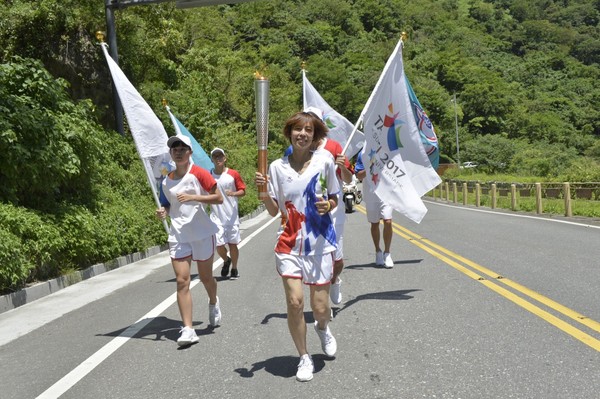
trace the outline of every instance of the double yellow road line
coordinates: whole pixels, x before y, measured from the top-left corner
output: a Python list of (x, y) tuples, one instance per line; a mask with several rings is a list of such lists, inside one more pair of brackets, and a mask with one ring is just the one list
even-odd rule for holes
[[(493, 291), (539, 317), (585, 344), (600, 352), (600, 340), (586, 333), (534, 304), (531, 299), (583, 325), (596, 332), (600, 333), (600, 323), (585, 316), (501, 275), (434, 243), (427, 239), (393, 222), (393, 230), (396, 234), (469, 277), (481, 283)], [(357, 206), (356, 209), (366, 214), (364, 206)], [(522, 297), (507, 289), (504, 285), (523, 295)]]

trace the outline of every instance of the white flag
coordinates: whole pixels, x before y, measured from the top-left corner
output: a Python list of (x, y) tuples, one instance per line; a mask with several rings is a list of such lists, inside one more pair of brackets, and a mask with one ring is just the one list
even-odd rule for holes
[[(108, 46), (105, 42), (101, 45), (110, 70), (114, 85), (121, 101), (134, 142), (145, 169), (148, 181), (152, 189), (152, 194), (157, 205), (159, 205), (159, 186), (162, 179), (169, 169), (170, 157), (167, 143), (168, 137), (163, 125), (147, 103), (127, 78), (115, 61), (110, 56), (107, 50)], [(167, 223), (163, 221), (166, 230), (168, 231)]]
[[(339, 143), (344, 149), (353, 130), (354, 125), (330, 106), (321, 96), (309, 81), (303, 69), (303, 106), (305, 110), (311, 107), (315, 107), (323, 111), (323, 120), (329, 129), (328, 136)], [(350, 143), (347, 148), (345, 155), (350, 158), (357, 154), (364, 144), (364, 134), (358, 130), (352, 138)]]
[(131, 83), (116, 63), (109, 55), (107, 51), (107, 45), (102, 42), (102, 47), (104, 52), (112, 75), (113, 81), (124, 109), (131, 132), (137, 146), (140, 157), (145, 158), (161, 155), (168, 151), (167, 143), (168, 137), (163, 125), (151, 108)]
[(364, 165), (375, 192), (380, 199), (408, 218), (418, 223), (422, 220), (427, 210), (420, 197), (435, 187), (442, 181), (432, 167), (421, 141), (420, 133), (415, 121), (412, 111), (404, 74), (400, 41), (387, 63), (378, 87), (364, 113), (365, 149), (363, 156)]

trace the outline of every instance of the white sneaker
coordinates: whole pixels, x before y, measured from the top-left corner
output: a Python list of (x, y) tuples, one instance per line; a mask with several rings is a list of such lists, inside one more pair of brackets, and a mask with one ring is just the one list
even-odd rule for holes
[(309, 381), (313, 379), (314, 366), (311, 356), (307, 354), (301, 356), (300, 361), (298, 365), (298, 370), (296, 375), (296, 379), (301, 382), (305, 382)]
[(387, 268), (392, 268), (394, 265), (394, 263), (391, 257), (391, 254), (389, 253), (385, 253), (383, 254), (384, 260), (384, 266)]
[(325, 330), (320, 330), (318, 327), (318, 323), (316, 320), (314, 323), (314, 327), (320, 339), (323, 352), (330, 357), (334, 357), (337, 350), (337, 344), (336, 340), (330, 331), (329, 326), (327, 326)]
[(209, 321), (211, 326), (214, 327), (219, 326), (221, 322), (222, 316), (220, 308), (219, 298), (217, 296), (217, 301), (215, 305), (211, 305), (209, 302)]
[(177, 345), (180, 346), (186, 346), (190, 345), (199, 341), (199, 339), (194, 329), (186, 326), (182, 327), (181, 328), (180, 333), (181, 335), (177, 341)]
[(342, 280), (338, 277), (336, 280), (336, 282), (330, 285), (330, 297), (332, 302), (336, 305), (340, 304), (342, 301), (341, 284)]
[(381, 251), (377, 251), (376, 253), (376, 257), (375, 264), (378, 266), (382, 266), (384, 265), (384, 261), (383, 252)]

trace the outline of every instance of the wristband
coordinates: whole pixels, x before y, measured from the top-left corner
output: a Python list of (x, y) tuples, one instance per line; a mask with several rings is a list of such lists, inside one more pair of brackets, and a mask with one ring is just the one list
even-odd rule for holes
[(328, 207), (325, 213), (328, 213), (331, 209), (331, 203), (329, 200), (327, 201)]

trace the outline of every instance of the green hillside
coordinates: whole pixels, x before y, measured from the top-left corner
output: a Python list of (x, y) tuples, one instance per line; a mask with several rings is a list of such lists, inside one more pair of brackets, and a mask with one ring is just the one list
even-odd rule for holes
[[(443, 162), (457, 162), (456, 126), (459, 130), (460, 160), (477, 162), (486, 173), (508, 173), (549, 179), (567, 176), (572, 180), (600, 182), (600, 1), (596, 0), (438, 0), (265, 0), (253, 2), (180, 10), (172, 2), (115, 9), (119, 64), (172, 134), (174, 130), (160, 102), (165, 98), (175, 114), (208, 150), (217, 145), (227, 150), (230, 167), (240, 170), (250, 189), (240, 205), (245, 214), (259, 205), (252, 182), (256, 161), (253, 79), (256, 70), (269, 77), (271, 89), (269, 158), (275, 159), (286, 145), (280, 133), (283, 121), (302, 106), (301, 67), (304, 61), (309, 79), (329, 104), (353, 122), (357, 119), (402, 31), (407, 33), (404, 54), (406, 72), (420, 101), (437, 130)], [(4, 0), (0, 13), (0, 160), (0, 291), (11, 291), (31, 282), (139, 250), (166, 240), (163, 228), (152, 216), (155, 206), (129, 134), (115, 133), (110, 75), (94, 32), (106, 29), (104, 0)]]

